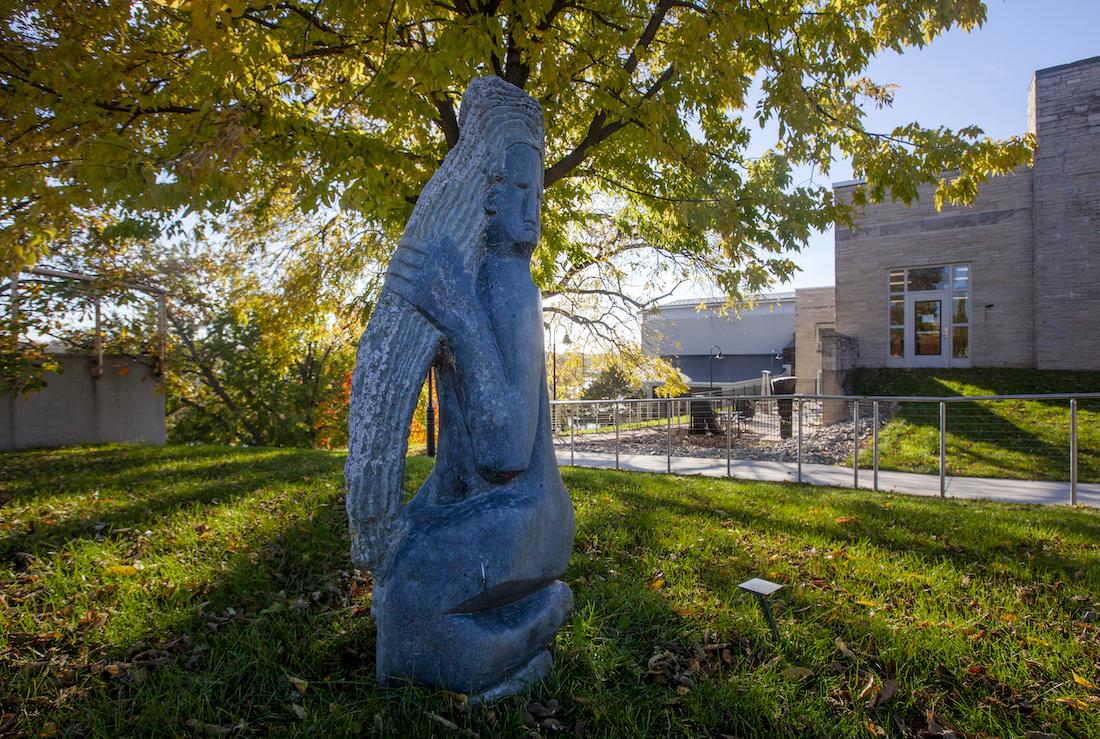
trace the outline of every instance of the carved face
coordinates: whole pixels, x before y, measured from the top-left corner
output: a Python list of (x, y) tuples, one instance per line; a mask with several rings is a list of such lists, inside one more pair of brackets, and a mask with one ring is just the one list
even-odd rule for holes
[(538, 241), (540, 234), (540, 212), (543, 176), (541, 159), (537, 150), (527, 144), (513, 144), (507, 148), (504, 160), (504, 179), (493, 187), (493, 201), (496, 213), (493, 219), (493, 228), (496, 232), (495, 236), (501, 240), (520, 246), (533, 247)]

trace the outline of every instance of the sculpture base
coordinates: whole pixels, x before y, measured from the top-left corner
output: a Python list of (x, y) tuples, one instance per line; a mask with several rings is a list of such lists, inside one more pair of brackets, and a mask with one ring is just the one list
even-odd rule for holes
[(495, 685), (469, 696), (469, 702), (476, 705), (492, 703), (504, 698), (524, 691), (541, 681), (549, 672), (552, 666), (552, 658), (547, 649), (542, 649), (529, 661), (515, 672)]

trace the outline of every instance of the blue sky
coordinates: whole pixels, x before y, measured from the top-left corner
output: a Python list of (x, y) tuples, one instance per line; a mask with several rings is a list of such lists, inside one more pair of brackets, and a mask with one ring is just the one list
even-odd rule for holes
[[(1100, 0), (987, 0), (988, 18), (983, 27), (972, 32), (953, 31), (940, 37), (924, 49), (907, 49), (902, 56), (891, 52), (873, 61), (867, 75), (878, 82), (891, 82), (897, 85), (893, 108), (868, 114), (870, 130), (887, 130), (899, 124), (916, 120), (927, 126), (943, 125), (954, 128), (975, 124), (994, 138), (1022, 134), (1027, 130), (1027, 94), (1034, 70), (1100, 55)], [(834, 284), (833, 232), (815, 235), (802, 253), (794, 258), (803, 270), (777, 291)], [(852, 178), (849, 162), (837, 162), (826, 179), (835, 182)], [(696, 296), (709, 291), (700, 286), (683, 286), (676, 297)]]

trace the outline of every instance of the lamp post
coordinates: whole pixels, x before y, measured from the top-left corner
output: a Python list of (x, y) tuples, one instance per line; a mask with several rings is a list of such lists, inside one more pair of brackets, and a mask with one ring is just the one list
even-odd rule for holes
[(435, 411), (433, 399), (433, 386), (434, 366), (429, 368), (427, 382), (426, 433), (426, 453), (428, 457), (434, 457), (436, 452), (435, 447)]
[(714, 388), (713, 379), (713, 360), (716, 359), (720, 360), (724, 358), (720, 346), (716, 345), (712, 345), (710, 349), (711, 355), (709, 359), (710, 390), (712, 393)]
[[(556, 349), (557, 345), (556, 340), (556, 327), (545, 321), (543, 327), (550, 331), (551, 341), (550, 339), (552, 354), (552, 400), (557, 400), (557, 385), (556, 358), (557, 354)], [(572, 343), (567, 333), (565, 333), (561, 342), (563, 346), (568, 346)]]

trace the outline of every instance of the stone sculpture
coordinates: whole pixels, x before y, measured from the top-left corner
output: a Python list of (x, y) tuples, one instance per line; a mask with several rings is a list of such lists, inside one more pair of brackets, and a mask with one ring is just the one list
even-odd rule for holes
[[(373, 615), (377, 624), (377, 675), (382, 684), (412, 683), (443, 687), (492, 699), (513, 693), (544, 676), (552, 662), (546, 647), (572, 611), (572, 592), (559, 578), (566, 568), (574, 536), (573, 510), (557, 469), (550, 431), (542, 332), (541, 295), (531, 279), (530, 260), (538, 239), (543, 173), (543, 123), (540, 105), (519, 89), (496, 77), (473, 80), (461, 101), (459, 140), (419, 197), (358, 350), (351, 397), (349, 453), (345, 471), (353, 561), (374, 571)], [(403, 477), (407, 430), (427, 369), (436, 366), (441, 416), (438, 454), (433, 470), (413, 499), (403, 506)]]

